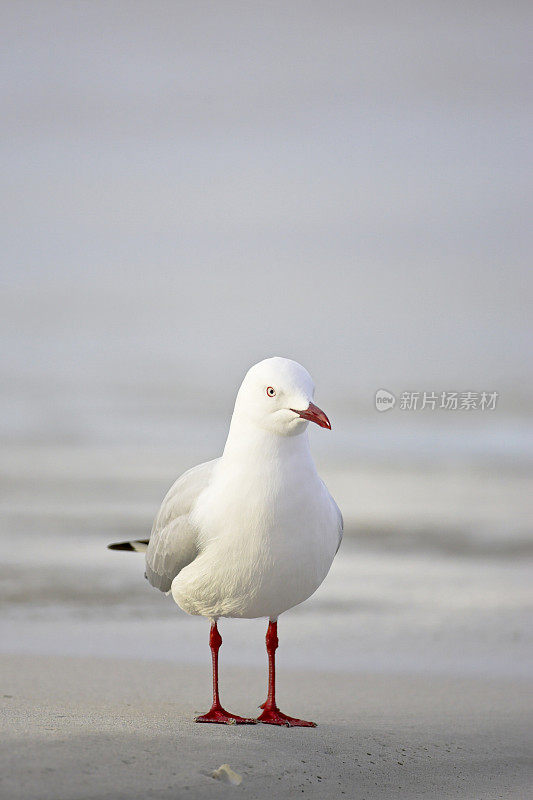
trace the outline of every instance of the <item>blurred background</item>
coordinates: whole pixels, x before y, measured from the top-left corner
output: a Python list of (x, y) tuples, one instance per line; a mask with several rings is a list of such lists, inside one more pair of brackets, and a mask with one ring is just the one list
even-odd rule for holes
[[(530, 663), (533, 447), (531, 345), (531, 7), (530, 3), (390, 2), (54, 2), (2, 2), (0, 159), (3, 188), (2, 232), (0, 442), (3, 628), (0, 647), (8, 651), (108, 654), (207, 662), (205, 624), (187, 617), (143, 581), (143, 559), (104, 550), (109, 541), (146, 535), (165, 491), (180, 471), (221, 453), (236, 391), (249, 365), (273, 354), (303, 362), (316, 380), (316, 400), (332, 419), (333, 432), (310, 431), (318, 465), (345, 515), (346, 540), (327, 582), (310, 602), (286, 615), (287, 642), (279, 655), (289, 665), (314, 664), (341, 669), (433, 670), (523, 674)], [(401, 410), (399, 398), (403, 392), (498, 392), (494, 410)], [(224, 624), (233, 647), (224, 657), (262, 663), (263, 621)], [(375, 410), (376, 390), (393, 391), (399, 402), (384, 414)], [(317, 632), (325, 643), (317, 656), (312, 639)]]

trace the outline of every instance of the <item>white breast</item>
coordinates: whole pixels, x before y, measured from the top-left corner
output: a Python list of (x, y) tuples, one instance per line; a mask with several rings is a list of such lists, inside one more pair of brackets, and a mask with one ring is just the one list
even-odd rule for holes
[(191, 520), (199, 531), (200, 555), (189, 565), (172, 582), (172, 593), (176, 602), (187, 612), (214, 617), (224, 616), (252, 618), (265, 616), (273, 619), (286, 610), (304, 601), (318, 588), (328, 572), (340, 541), (342, 522), (338, 509), (318, 475), (304, 443), (292, 441), (280, 458), (270, 452), (268, 458), (254, 459), (253, 469), (246, 459), (222, 458), (215, 468), (212, 481), (200, 496), (191, 514)]

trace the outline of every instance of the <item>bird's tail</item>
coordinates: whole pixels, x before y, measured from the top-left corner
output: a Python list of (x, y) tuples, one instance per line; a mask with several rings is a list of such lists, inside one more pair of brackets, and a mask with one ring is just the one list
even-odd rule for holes
[(114, 543), (108, 545), (108, 549), (113, 550), (121, 550), (141, 553), (146, 551), (148, 547), (149, 539), (145, 539), (143, 540), (139, 540)]

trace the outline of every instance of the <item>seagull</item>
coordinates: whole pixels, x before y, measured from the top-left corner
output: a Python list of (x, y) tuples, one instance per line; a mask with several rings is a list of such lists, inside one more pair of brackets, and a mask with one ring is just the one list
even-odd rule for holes
[[(280, 726), (315, 727), (315, 723), (286, 715), (277, 707), (275, 691), (275, 652), (278, 647), (277, 622), (281, 614), (308, 599), (324, 581), (342, 540), (343, 524), (342, 514), (319, 475), (311, 455), (307, 429), (310, 422), (331, 430), (328, 416), (313, 402), (315, 386), (305, 367), (290, 359), (273, 356), (250, 367), (238, 391), (223, 456), (192, 468), (179, 477), (169, 490), (156, 517), (149, 539), (111, 544), (109, 549), (146, 552), (146, 577), (152, 586), (172, 596), (179, 607), (189, 614), (207, 617), (211, 623), (209, 642), (212, 656), (213, 680), (213, 701), (211, 710), (195, 719), (202, 723), (251, 724), (258, 722)], [(220, 703), (218, 680), (218, 654), (222, 642), (217, 620), (224, 618), (267, 618), (268, 692), (259, 718), (246, 718), (227, 712)]]

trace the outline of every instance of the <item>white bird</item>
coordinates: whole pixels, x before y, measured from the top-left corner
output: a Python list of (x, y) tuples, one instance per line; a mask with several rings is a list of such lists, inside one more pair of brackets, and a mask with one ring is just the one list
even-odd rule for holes
[[(312, 727), (314, 723), (287, 716), (277, 708), (275, 696), (275, 651), (278, 645), (277, 622), (279, 615), (310, 597), (325, 579), (342, 539), (343, 525), (341, 512), (317, 472), (310, 450), (307, 429), (309, 420), (327, 429), (331, 428), (327, 415), (313, 403), (314, 385), (309, 373), (295, 361), (275, 356), (250, 367), (238, 392), (223, 456), (195, 467), (181, 475), (166, 495), (154, 523), (150, 539), (109, 545), (111, 549), (146, 550), (146, 577), (153, 586), (172, 595), (176, 603), (189, 614), (207, 616), (211, 621), (210, 642), (213, 664), (213, 705), (209, 712), (196, 718), (196, 722), (241, 723), (261, 722), (278, 725)], [(222, 641), (216, 624), (220, 617), (269, 618), (266, 642), (269, 664), (268, 696), (257, 721), (228, 713), (220, 704), (218, 685), (218, 652)]]

